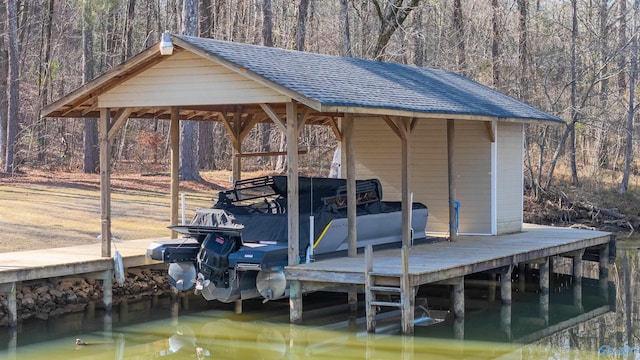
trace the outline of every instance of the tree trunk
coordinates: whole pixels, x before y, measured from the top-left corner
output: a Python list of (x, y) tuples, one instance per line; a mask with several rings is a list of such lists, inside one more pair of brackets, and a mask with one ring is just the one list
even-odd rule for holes
[(499, 16), (500, 9), (498, 0), (492, 0), (492, 64), (493, 86), (494, 88), (499, 90), (501, 88), (500, 79), (499, 63), (500, 63), (500, 39)]
[(623, 96), (626, 90), (626, 74), (623, 69), (627, 68), (626, 57), (626, 52), (622, 50), (627, 47), (627, 0), (618, 0), (618, 41), (620, 52), (618, 56), (618, 66), (620, 70), (618, 74), (618, 92), (620, 96)]
[[(8, 59), (8, 50), (6, 47), (5, 36), (0, 36), (0, 94), (4, 94), (6, 96), (0, 96), (0, 164), (4, 163), (6, 156), (7, 126), (8, 100), (6, 94), (8, 94), (8, 63), (6, 59)], [(6, 29), (6, 16), (0, 16), (0, 29)], [(4, 2), (0, 2), (0, 14), (7, 14), (6, 7)]]
[(413, 40), (413, 55), (412, 60), (413, 64), (419, 67), (424, 66), (424, 41), (425, 41), (422, 28), (423, 26), (423, 22), (422, 11), (416, 10), (415, 9), (413, 19), (413, 29), (414, 33)]
[(17, 139), (19, 116), (19, 74), (18, 43), (17, 12), (17, 0), (7, 0), (6, 5), (8, 50), (8, 107), (7, 130), (5, 172), (12, 173), (15, 169), (15, 156), (17, 145)]
[(571, 121), (569, 125), (570, 137), (569, 147), (570, 163), (572, 178), (572, 182), (574, 185), (578, 185), (578, 178), (576, 160), (576, 140), (575, 125), (578, 119), (578, 106), (576, 102), (577, 84), (578, 79), (576, 74), (577, 70), (576, 57), (576, 44), (578, 32), (577, 25), (578, 27), (577, 16), (577, 0), (572, 0), (572, 22), (571, 45), (570, 70), (571, 78)]
[(263, 0), (262, 8), (263, 16), (263, 24), (262, 31), (263, 45), (269, 47), (273, 47), (273, 21), (272, 4), (272, 0)]
[[(97, 173), (99, 164), (99, 151), (97, 118), (85, 118), (83, 132), (83, 173)], [(83, 83), (86, 83), (94, 78), (93, 36), (93, 23), (90, 5), (90, 0), (84, 0), (82, 12), (83, 22), (82, 36), (83, 50)]]
[(122, 56), (121, 61), (123, 62), (127, 59), (131, 57), (133, 49), (133, 24), (135, 16), (135, 12), (136, 0), (129, 0), (127, 7), (127, 14), (125, 19), (124, 34), (124, 43)]
[(299, 51), (304, 51), (305, 48), (306, 30), (307, 19), (309, 4), (311, 0), (300, 0), (300, 2), (298, 10), (298, 14), (296, 30), (296, 34), (295, 49)]
[(464, 24), (461, 0), (454, 0), (453, 3), (454, 8), (453, 11), (453, 23), (455, 34), (455, 38), (457, 51), (457, 55), (456, 59), (457, 63), (457, 68), (464, 76), (468, 75), (467, 72), (466, 49), (465, 42), (465, 35)]
[[(39, 90), (40, 104), (42, 108), (49, 103), (49, 94), (51, 74), (50, 75), (51, 52), (51, 41), (52, 23), (54, 8), (54, 0), (47, 0), (47, 7), (43, 11), (43, 18), (41, 35), (39, 77), (40, 82)], [(45, 159), (46, 141), (46, 136), (45, 121), (38, 119), (34, 131), (37, 142), (37, 146), (36, 151), (38, 160), (42, 163)]]
[(527, 18), (527, 0), (517, 0), (519, 13), (519, 37), (518, 41), (519, 47), (519, 65), (520, 79), (518, 95), (520, 99), (524, 99), (528, 80), (527, 74), (528, 66), (527, 62), (528, 56), (528, 41)]
[(348, 5), (347, 0), (340, 0), (341, 8), (341, 14), (343, 22), (342, 40), (343, 50), (343, 55), (347, 57), (352, 57), (351, 44), (350, 28), (349, 19)]
[[(180, 154), (180, 178), (183, 180), (200, 180), (199, 170), (197, 164), (197, 142), (198, 126), (197, 122), (182, 120), (181, 125)], [(198, 36), (198, 0), (184, 0), (182, 12), (182, 35)]]
[[(215, 170), (216, 168), (214, 157), (215, 153), (213, 139), (214, 123), (211, 121), (203, 121), (198, 124), (198, 145), (197, 149), (198, 163), (198, 167), (202, 169)], [(213, 22), (211, 8), (211, 0), (200, 0), (200, 1), (199, 36), (204, 37), (209, 37), (212, 33)]]
[(640, 0), (635, 0), (633, 7), (633, 30), (631, 44), (631, 56), (629, 80), (629, 91), (628, 110), (626, 128), (626, 139), (624, 155), (625, 161), (622, 180), (618, 189), (619, 193), (623, 194), (627, 192), (633, 156), (632, 149), (633, 151), (635, 102), (634, 98), (635, 94), (635, 87), (637, 70), (638, 54), (637, 56), (638, 46), (637, 36), (638, 28), (638, 16)]
[(373, 58), (380, 61), (383, 61), (388, 44), (396, 30), (402, 25), (410, 13), (420, 2), (420, 0), (408, 0), (407, 4), (404, 3), (405, 0), (399, 0), (385, 1), (383, 5), (380, 4), (380, 0), (372, 0), (373, 4), (375, 7), (380, 22), (380, 26), (373, 54)]

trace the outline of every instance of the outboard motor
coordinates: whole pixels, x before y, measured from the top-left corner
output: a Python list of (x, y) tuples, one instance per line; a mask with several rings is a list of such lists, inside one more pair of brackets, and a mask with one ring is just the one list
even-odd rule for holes
[(229, 288), (229, 255), (233, 252), (238, 250), (242, 244), (240, 237), (233, 236), (216, 232), (212, 232), (207, 235), (202, 244), (199, 252), (197, 256), (197, 266), (199, 273), (203, 275), (204, 279), (208, 279), (215, 286), (221, 288)]

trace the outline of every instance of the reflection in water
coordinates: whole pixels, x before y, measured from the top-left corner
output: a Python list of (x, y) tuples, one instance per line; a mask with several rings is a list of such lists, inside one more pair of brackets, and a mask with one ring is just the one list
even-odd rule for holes
[[(495, 296), (495, 281), (490, 282), (489, 288), (468, 285), (466, 312), (463, 322), (452, 320), (446, 310), (439, 310), (445, 321), (416, 324), (414, 337), (399, 336), (399, 316), (389, 313), (392, 318), (384, 333), (368, 334), (362, 321), (351, 327), (346, 299), (337, 299), (329, 310), (305, 301), (305, 326), (288, 325), (288, 303), (275, 301), (264, 304), (247, 302), (244, 314), (235, 315), (232, 304), (221, 305), (201, 304), (178, 298), (172, 303), (155, 299), (145, 305), (131, 303), (113, 311), (111, 317), (106, 317), (90, 305), (86, 313), (41, 323), (35, 332), (26, 321), (16, 333), (0, 334), (0, 358), (29, 359), (255, 359), (407, 359), (472, 357), (482, 359), (596, 358), (628, 353), (627, 358), (635, 358), (636, 339), (640, 332), (638, 325), (639, 258), (636, 246), (623, 250), (620, 242), (616, 263), (611, 265), (609, 276), (610, 284), (604, 293), (598, 278), (597, 263), (584, 262), (583, 279), (572, 279), (572, 262), (554, 258), (549, 266), (565, 275), (551, 274), (548, 292), (538, 289), (539, 279), (534, 271), (529, 273), (526, 284), (518, 283), (513, 288), (513, 302), (504, 306), (500, 306), (500, 296)], [(158, 313), (164, 314), (165, 319), (142, 322)], [(90, 345), (74, 346), (74, 340), (80, 337)], [(455, 340), (456, 335), (464, 334), (464, 341)], [(522, 275), (521, 269), (514, 269), (514, 273)], [(431, 317), (439, 311), (431, 310)]]

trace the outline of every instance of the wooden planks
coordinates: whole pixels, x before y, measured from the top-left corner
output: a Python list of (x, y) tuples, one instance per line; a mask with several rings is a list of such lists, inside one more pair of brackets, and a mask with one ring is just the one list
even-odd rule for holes
[[(415, 286), (453, 278), (532, 260), (565, 253), (585, 248), (609, 243), (610, 233), (586, 230), (531, 226), (527, 226), (522, 233), (499, 236), (460, 236), (458, 242), (442, 242), (430, 244), (415, 245), (409, 252), (409, 272), (411, 284)], [(338, 258), (286, 267), (286, 276), (288, 280), (350, 284), (364, 284), (365, 263), (363, 255), (351, 258)], [(385, 273), (398, 276), (402, 273), (401, 262), (397, 249), (375, 251), (373, 261), (376, 273)]]
[[(0, 253), (0, 283), (6, 283), (55, 277), (90, 273), (108, 270), (113, 268), (113, 259), (100, 256), (101, 243), (87, 245), (7, 253)], [(118, 242), (116, 246), (123, 257), (124, 268), (156, 264), (160, 263), (145, 257), (147, 247), (152, 240), (146, 239), (144, 240), (133, 240)]]

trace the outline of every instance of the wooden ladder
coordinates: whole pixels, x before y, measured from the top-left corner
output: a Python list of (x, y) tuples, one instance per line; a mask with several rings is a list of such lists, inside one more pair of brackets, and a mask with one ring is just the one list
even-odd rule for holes
[[(414, 309), (414, 289), (409, 285), (408, 266), (408, 247), (403, 245), (401, 253), (402, 269), (402, 274), (388, 274), (378, 273), (373, 271), (373, 250), (371, 244), (365, 248), (365, 295), (366, 309), (367, 331), (375, 333), (377, 307), (394, 307), (400, 309), (402, 321), (402, 332), (405, 334), (413, 334)], [(378, 295), (399, 295), (399, 301), (383, 301), (378, 299)]]

